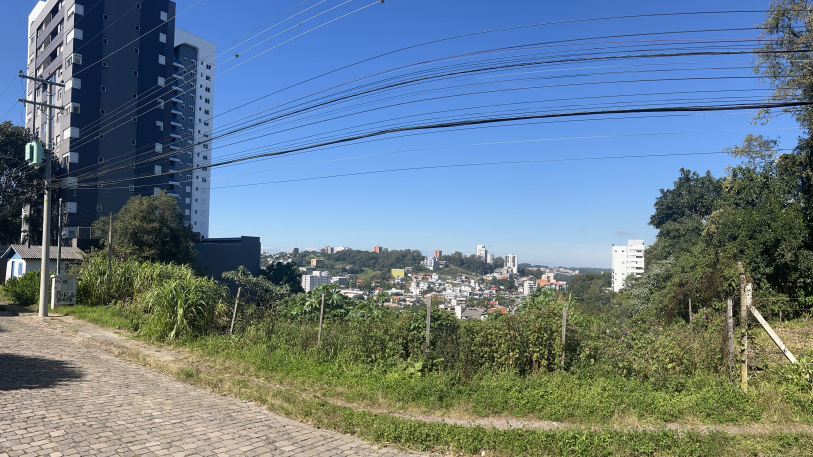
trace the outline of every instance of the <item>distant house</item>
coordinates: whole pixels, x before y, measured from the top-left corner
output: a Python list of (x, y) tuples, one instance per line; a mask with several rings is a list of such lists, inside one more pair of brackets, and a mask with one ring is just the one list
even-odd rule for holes
[[(5, 280), (12, 278), (21, 276), (28, 272), (40, 270), (42, 255), (42, 245), (11, 245), (5, 251), (0, 258), (7, 261), (5, 272)], [(84, 254), (82, 250), (74, 247), (61, 247), (61, 256), (60, 273), (64, 273), (68, 265), (81, 262)], [(58, 248), (51, 245), (48, 267), (49, 271), (54, 271), (56, 267), (56, 261), (58, 253)]]

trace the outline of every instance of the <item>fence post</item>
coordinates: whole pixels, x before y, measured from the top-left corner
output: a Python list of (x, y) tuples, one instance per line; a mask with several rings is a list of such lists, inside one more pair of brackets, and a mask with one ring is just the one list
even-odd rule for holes
[(236, 313), (238, 305), (239, 298), (241, 293), (241, 287), (238, 287), (238, 290), (236, 295), (235, 302), (233, 310), (233, 314), (230, 327), (230, 335), (234, 334), (233, 333), (233, 330), (236, 318)]
[(747, 331), (748, 307), (750, 301), (751, 285), (747, 283), (745, 272), (741, 262), (737, 262), (740, 290), (740, 359), (741, 365), (740, 369), (741, 379), (741, 385), (743, 392), (747, 393), (748, 386), (747, 381)]
[(320, 315), (319, 319), (319, 323), (317, 341), (317, 346), (320, 346), (321, 342), (322, 325), (323, 321), (323, 314), (324, 310), (325, 296), (324, 292), (322, 292), (321, 297)]
[(562, 315), (561, 341), (562, 345), (562, 351), (560, 363), (564, 368), (565, 362), (565, 356), (566, 348), (565, 350), (566, 338), (567, 311), (567, 306), (563, 306)]
[(425, 345), (424, 352), (427, 353), (429, 352), (430, 338), (431, 313), (431, 299), (426, 305), (426, 320), (425, 341)]
[(693, 319), (692, 305), (692, 301), (691, 296), (688, 300), (689, 319), (690, 324), (691, 323)]
[(727, 301), (726, 314), (727, 345), (728, 359), (729, 377), (732, 382), (734, 377), (735, 361), (734, 331), (733, 314), (733, 299), (729, 298)]

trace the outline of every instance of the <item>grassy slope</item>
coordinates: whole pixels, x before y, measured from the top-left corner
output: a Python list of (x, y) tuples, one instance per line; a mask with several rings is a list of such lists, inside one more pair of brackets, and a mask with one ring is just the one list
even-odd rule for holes
[[(486, 449), (498, 455), (653, 455), (748, 455), (757, 448), (768, 454), (804, 455), (805, 446), (813, 445), (812, 437), (798, 434), (734, 437), (723, 433), (698, 434), (671, 431), (613, 430), (502, 430), (429, 423), (368, 412), (324, 401), (318, 397), (337, 398), (367, 406), (459, 417), (510, 416), (569, 422), (589, 426), (618, 426), (633, 427), (678, 422), (685, 424), (813, 424), (813, 411), (789, 400), (772, 383), (756, 379), (748, 396), (742, 395), (727, 382), (706, 378), (690, 379), (680, 385), (660, 386), (596, 371), (577, 374), (558, 372), (525, 378), (503, 375), (482, 376), (468, 383), (437, 372), (415, 377), (402, 370), (378, 371), (357, 364), (320, 362), (316, 351), (270, 350), (264, 341), (250, 343), (224, 336), (215, 336), (179, 343), (195, 352), (198, 367), (176, 373), (187, 381), (262, 403), (277, 412), (320, 426), (354, 434), (373, 441), (399, 444), (410, 448), (478, 452)], [(130, 323), (114, 308), (65, 307), (67, 313), (102, 326), (128, 328)], [(265, 384), (246, 381), (252, 377), (290, 388), (271, 389)], [(314, 395), (298, 395), (305, 390)]]

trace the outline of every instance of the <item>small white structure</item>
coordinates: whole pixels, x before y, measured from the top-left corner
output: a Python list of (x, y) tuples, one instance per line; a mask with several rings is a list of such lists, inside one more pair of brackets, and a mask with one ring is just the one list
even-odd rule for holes
[(644, 271), (644, 250), (645, 248), (643, 240), (628, 240), (627, 246), (612, 246), (612, 287), (613, 291), (618, 292), (624, 287), (626, 278), (630, 275), (640, 276)]
[[(42, 245), (19, 245), (15, 244), (10, 246), (0, 257), (8, 260), (5, 273), (5, 280), (12, 278), (21, 276), (28, 272), (41, 270)], [(61, 247), (61, 256), (60, 273), (64, 273), (68, 265), (78, 263), (82, 260), (84, 253), (80, 249), (72, 247)], [(56, 262), (58, 251), (57, 247), (51, 245), (48, 267), (49, 271), (54, 271), (56, 268)]]

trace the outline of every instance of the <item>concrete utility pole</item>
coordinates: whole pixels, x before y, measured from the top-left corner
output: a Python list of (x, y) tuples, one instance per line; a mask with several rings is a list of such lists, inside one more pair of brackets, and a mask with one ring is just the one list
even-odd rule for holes
[(45, 118), (45, 149), (44, 160), (45, 164), (44, 175), (43, 220), (42, 253), (40, 273), (39, 306), (39, 317), (48, 317), (48, 280), (50, 253), (50, 211), (51, 163), (53, 158), (51, 123), (53, 119), (53, 109), (62, 110), (62, 107), (49, 104), (52, 100), (52, 86), (64, 87), (64, 84), (58, 83), (45, 79), (25, 75), (20, 72), (19, 77), (41, 83), (43, 87), (47, 88), (47, 102), (36, 102), (36, 90), (34, 91), (35, 100), (31, 101), (24, 99), (18, 101), (48, 109)]

